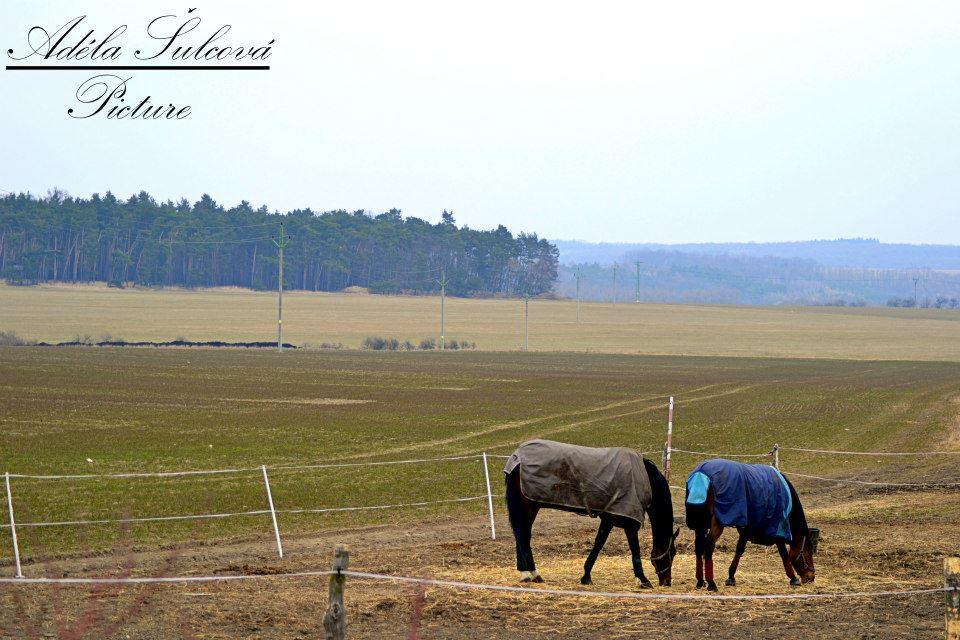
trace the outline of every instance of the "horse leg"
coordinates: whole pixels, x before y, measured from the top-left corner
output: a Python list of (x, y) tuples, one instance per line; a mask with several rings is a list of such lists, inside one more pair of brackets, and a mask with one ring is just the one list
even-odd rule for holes
[(522, 494), (519, 487), (519, 476), (511, 475), (507, 480), (506, 499), (510, 524), (515, 538), (516, 548), (517, 569), (520, 573), (522, 582), (543, 582), (542, 578), (537, 573), (533, 556), (531, 543), (532, 529), (539, 507), (525, 498)]
[(703, 535), (704, 540), (703, 545), (703, 571), (704, 577), (708, 591), (717, 591), (718, 589), (714, 580), (714, 576), (713, 553), (715, 549), (715, 540), (710, 530), (706, 530)]
[(612, 522), (608, 519), (601, 516), (600, 522), (593, 547), (586, 560), (584, 566), (584, 572), (580, 582), (584, 585), (588, 585), (592, 583), (591, 576), (592, 569), (599, 554), (606, 542), (609, 534), (613, 527)]
[(736, 586), (736, 582), (735, 575), (741, 558), (746, 549), (747, 539), (745, 533), (741, 532), (736, 547), (735, 554), (728, 571), (728, 578), (725, 582), (726, 586)]
[(696, 574), (696, 588), (700, 589), (707, 585), (704, 580), (704, 557), (708, 539), (710, 534), (709, 529), (695, 531)]
[(711, 525), (711, 528), (705, 531), (704, 554), (704, 577), (706, 581), (708, 591), (719, 591), (714, 580), (714, 572), (713, 555), (715, 548), (716, 541), (722, 534), (723, 528), (714, 518)]
[(635, 577), (636, 577), (641, 588), (653, 588), (653, 586), (645, 576), (642, 567), (642, 561), (638, 536), (639, 527), (627, 527), (625, 532), (631, 553), (632, 563)]
[(791, 586), (798, 586), (801, 584), (801, 580), (795, 574), (789, 555), (788, 551), (785, 545), (782, 541), (778, 541), (776, 544), (778, 551), (781, 557), (785, 572), (790, 581)]

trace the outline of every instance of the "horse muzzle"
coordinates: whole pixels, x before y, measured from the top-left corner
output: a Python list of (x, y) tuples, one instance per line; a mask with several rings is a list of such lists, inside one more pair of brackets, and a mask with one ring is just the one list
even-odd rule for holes
[(667, 574), (667, 575), (658, 576), (659, 586), (663, 587), (667, 587), (671, 586), (672, 582), (671, 575)]

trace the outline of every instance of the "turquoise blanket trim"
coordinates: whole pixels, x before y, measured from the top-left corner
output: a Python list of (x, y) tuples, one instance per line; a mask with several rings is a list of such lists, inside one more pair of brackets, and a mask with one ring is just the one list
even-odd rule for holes
[(709, 477), (701, 472), (695, 472), (688, 477), (687, 486), (687, 490), (686, 503), (691, 504), (702, 504), (706, 502), (710, 481)]
[(789, 538), (788, 532), (790, 532), (789, 521), (789, 516), (792, 510), (792, 497), (786, 481), (782, 474), (778, 470), (778, 475), (787, 497), (787, 505), (777, 531), (777, 537)]

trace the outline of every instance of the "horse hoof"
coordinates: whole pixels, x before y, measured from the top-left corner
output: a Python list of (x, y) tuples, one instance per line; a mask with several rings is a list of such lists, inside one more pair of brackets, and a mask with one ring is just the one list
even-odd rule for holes
[(790, 585), (795, 587), (801, 585), (801, 580), (796, 577), (792, 577), (790, 581)]
[(714, 581), (709, 581), (707, 587), (707, 591), (711, 591), (716, 592), (718, 591), (718, 588)]
[(736, 582), (735, 578), (730, 577), (732, 578), (728, 578), (725, 582), (725, 585), (731, 587), (736, 586)]
[(532, 582), (537, 583), (542, 583), (545, 581), (544, 580), (539, 574), (535, 574), (532, 579)]
[(583, 585), (591, 585), (592, 583), (592, 579), (588, 576), (585, 576), (581, 577), (580, 582)]
[(638, 581), (639, 583), (639, 587), (642, 589), (653, 589), (653, 584), (648, 581)]
[(702, 580), (698, 580), (696, 584), (696, 589), (702, 589), (707, 584)]

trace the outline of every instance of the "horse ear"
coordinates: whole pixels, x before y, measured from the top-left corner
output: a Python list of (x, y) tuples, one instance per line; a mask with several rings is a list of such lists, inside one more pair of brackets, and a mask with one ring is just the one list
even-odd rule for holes
[(677, 527), (677, 528), (671, 537), (675, 540), (678, 536), (680, 531), (680, 527)]

